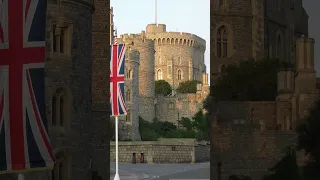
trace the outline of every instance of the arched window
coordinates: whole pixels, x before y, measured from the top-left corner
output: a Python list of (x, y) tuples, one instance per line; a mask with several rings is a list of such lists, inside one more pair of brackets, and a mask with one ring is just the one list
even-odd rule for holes
[(65, 94), (62, 94), (60, 97), (60, 126), (64, 126), (64, 123), (65, 119), (64, 121), (65, 117), (65, 102), (64, 98)]
[(126, 116), (126, 122), (131, 122), (131, 113), (129, 109)]
[(131, 90), (130, 89), (126, 91), (125, 98), (127, 102), (131, 102)]
[(66, 125), (66, 121), (68, 120), (69, 112), (69, 107), (70, 103), (66, 92), (61, 88), (59, 88), (54, 94), (52, 100), (52, 108), (51, 112), (52, 112), (51, 124), (52, 126), (63, 127)]
[(162, 80), (162, 71), (159, 69), (157, 72), (157, 80)]
[(277, 58), (282, 58), (282, 52), (283, 54), (282, 50), (283, 52), (282, 47), (282, 42), (280, 34), (277, 38)]
[(182, 78), (182, 74), (181, 70), (178, 70), (178, 80), (181, 80)]
[(54, 169), (52, 171), (52, 180), (67, 180), (69, 179), (68, 174), (69, 166), (68, 162), (69, 164), (68, 158), (64, 155), (63, 151), (56, 156), (56, 160), (54, 165)]
[(220, 57), (226, 58), (227, 57), (228, 49), (228, 41), (227, 36), (228, 38), (227, 30), (225, 26), (223, 26), (219, 28), (217, 32), (217, 56)]
[(132, 79), (132, 69), (129, 69), (126, 73), (126, 78), (128, 79)]

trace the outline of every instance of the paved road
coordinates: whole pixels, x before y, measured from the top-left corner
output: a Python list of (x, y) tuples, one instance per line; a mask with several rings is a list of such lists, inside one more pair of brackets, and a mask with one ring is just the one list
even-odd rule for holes
[[(176, 178), (180, 176), (187, 177), (191, 177), (203, 179), (208, 179), (210, 176), (210, 171), (209, 169), (210, 165), (209, 161), (204, 163), (188, 164), (137, 164), (121, 163), (119, 164), (120, 178), (121, 180), (130, 179), (134, 180), (147, 179), (164, 180), (168, 180), (168, 177)], [(110, 163), (111, 167), (111, 171), (114, 171), (115, 167), (115, 163)], [(182, 174), (187, 174), (185, 175)]]
[(210, 178), (210, 168), (208, 167), (206, 168), (202, 168), (193, 170), (189, 170), (184, 172), (180, 172), (167, 175), (164, 175), (157, 178), (154, 178), (154, 180), (158, 180), (181, 179), (186, 180), (191, 179), (189, 180), (193, 179), (193, 180), (197, 179), (209, 180)]

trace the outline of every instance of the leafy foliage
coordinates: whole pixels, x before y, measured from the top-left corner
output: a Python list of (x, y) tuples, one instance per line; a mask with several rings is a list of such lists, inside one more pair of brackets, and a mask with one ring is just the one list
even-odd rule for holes
[(287, 149), (289, 150), (283, 158), (272, 168), (269, 170), (274, 174), (264, 177), (264, 180), (302, 180), (301, 176), (299, 172), (299, 168), (296, 161), (296, 157), (295, 152), (291, 149)]
[(266, 59), (257, 61), (253, 60), (249, 60), (241, 61), (236, 64), (231, 64), (227, 66), (225, 70), (217, 80), (215, 85), (212, 90), (212, 95), (215, 99), (225, 101), (264, 101), (275, 100), (276, 95), (277, 91), (277, 73), (279, 69), (283, 69), (292, 68), (293, 66), (292, 64), (275, 59)]
[(179, 85), (177, 89), (177, 92), (180, 93), (196, 93), (197, 91), (197, 84), (201, 84), (201, 81), (193, 80), (187, 80), (189, 81), (181, 82)]
[(180, 129), (178, 129), (177, 126), (170, 122), (165, 121), (165, 122), (160, 121), (156, 119), (155, 119), (151, 122), (150, 122), (143, 120), (140, 116), (139, 121), (140, 123), (139, 128), (141, 139), (144, 141), (154, 141), (158, 139), (159, 138), (195, 138), (199, 140), (209, 140), (209, 120), (202, 110), (200, 110), (191, 120), (187, 118), (182, 118), (182, 120), (178, 123), (183, 127)]
[(157, 80), (159, 81), (155, 81), (155, 94), (160, 94), (165, 96), (169, 95), (172, 91), (172, 87), (171, 86), (167, 81), (163, 80)]
[(312, 163), (320, 164), (320, 130), (319, 132), (320, 126), (320, 101), (316, 101), (310, 111), (309, 115), (304, 118), (298, 126), (296, 130), (299, 136), (298, 137), (298, 149), (300, 150), (302, 149), (313, 158), (315, 162)]

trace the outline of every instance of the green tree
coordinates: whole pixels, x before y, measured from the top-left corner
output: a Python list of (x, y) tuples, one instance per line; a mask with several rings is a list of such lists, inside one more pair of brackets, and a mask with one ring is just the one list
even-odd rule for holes
[(299, 125), (298, 125), (296, 130), (299, 136), (298, 137), (298, 148), (299, 150), (303, 150), (313, 159), (317, 162), (320, 163), (320, 130), (319, 132), (320, 126), (320, 101), (316, 101), (311, 108), (309, 114), (303, 119)]
[(178, 93), (196, 93), (197, 91), (197, 84), (201, 84), (201, 81), (193, 80), (189, 80), (187, 81), (181, 82), (178, 87), (177, 90)]
[(273, 168), (269, 169), (274, 174), (265, 177), (264, 180), (270, 179), (275, 180), (302, 180), (299, 170), (299, 168), (296, 161), (296, 157), (295, 152), (292, 148), (288, 148), (288, 150), (286, 154)]
[(230, 64), (221, 74), (215, 83), (215, 85), (212, 89), (212, 95), (216, 100), (229, 101), (262, 101), (275, 100), (277, 92), (277, 72), (281, 69), (293, 68), (292, 64), (275, 59), (265, 59), (257, 61), (253, 60), (244, 60), (234, 64)]
[(172, 87), (171, 86), (167, 81), (163, 80), (157, 80), (159, 81), (155, 81), (155, 94), (160, 94), (165, 96), (169, 95), (172, 91)]

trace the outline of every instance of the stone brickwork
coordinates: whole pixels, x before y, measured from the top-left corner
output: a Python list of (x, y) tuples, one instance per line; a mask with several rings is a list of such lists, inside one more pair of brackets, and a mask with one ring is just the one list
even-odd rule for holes
[(260, 180), (264, 175), (268, 173), (267, 169), (272, 167), (282, 158), (286, 151), (285, 147), (291, 145), (297, 135), (289, 131), (283, 132), (268, 130), (261, 130), (260, 126), (236, 125), (225, 125), (214, 126), (212, 130), (213, 136), (211, 143), (211, 160), (212, 166), (216, 165), (219, 160), (222, 164), (221, 169), (222, 180), (227, 180), (229, 175), (236, 174), (243, 174), (251, 176), (255, 180)]
[[(109, 60), (110, 54), (110, 50), (109, 46), (110, 42), (110, 15), (112, 18), (113, 15), (109, 13), (110, 4), (110, 0), (94, 0), (94, 4), (95, 10), (92, 16), (92, 83), (91, 87), (92, 97), (92, 118), (91, 120), (93, 124), (92, 131), (92, 147), (93, 151), (92, 160), (92, 169), (98, 172), (100, 176), (104, 179), (110, 179), (109, 148), (109, 139), (110, 135), (108, 129), (109, 129), (110, 115), (110, 98), (109, 90), (110, 88), (109, 78), (110, 72), (110, 65)], [(86, 167), (91, 166), (88, 163)], [(84, 125), (83, 128), (87, 128)]]
[[(191, 163), (203, 161), (208, 161), (210, 153), (209, 152), (209, 146), (205, 145), (198, 145), (195, 140), (189, 139), (183, 140), (185, 139), (161, 139), (158, 141), (130, 142), (119, 142), (119, 162), (124, 162), (131, 163), (132, 161), (133, 153), (136, 153), (136, 159), (137, 163), (140, 163), (141, 153), (143, 153), (145, 162), (148, 163)], [(110, 151), (111, 162), (115, 162), (115, 146), (114, 142), (111, 142), (111, 146)]]

